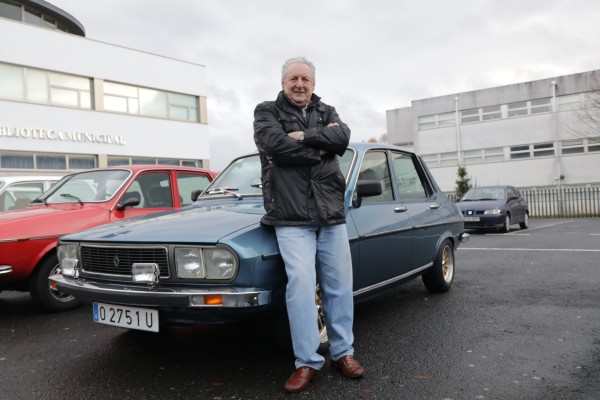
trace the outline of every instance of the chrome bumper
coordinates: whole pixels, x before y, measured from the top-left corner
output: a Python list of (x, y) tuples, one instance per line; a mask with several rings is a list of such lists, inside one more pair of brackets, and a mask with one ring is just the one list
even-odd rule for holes
[(0, 275), (9, 274), (13, 271), (11, 270), (13, 270), (11, 265), (0, 265)]
[(201, 308), (244, 308), (268, 305), (271, 301), (271, 290), (252, 288), (193, 289), (186, 287), (147, 287), (136, 285), (90, 282), (83, 278), (76, 279), (58, 275), (54, 275), (49, 278), (52, 285), (56, 284), (56, 289), (62, 293), (69, 294), (84, 300), (109, 302), (135, 306)]

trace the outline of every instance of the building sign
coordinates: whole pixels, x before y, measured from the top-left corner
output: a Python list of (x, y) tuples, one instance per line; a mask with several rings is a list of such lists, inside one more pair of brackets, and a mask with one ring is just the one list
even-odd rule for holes
[(50, 129), (23, 128), (4, 126), (0, 126), (0, 138), (30, 139), (55, 141), (62, 142), (93, 143), (115, 145), (127, 145), (124, 137), (117, 135), (90, 133), (74, 131), (65, 131)]

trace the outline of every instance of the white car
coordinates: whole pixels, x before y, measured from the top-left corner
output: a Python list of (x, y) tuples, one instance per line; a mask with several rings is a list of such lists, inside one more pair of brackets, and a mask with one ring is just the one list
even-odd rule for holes
[(0, 177), (0, 212), (18, 209), (27, 207), (31, 202), (60, 180), (63, 176), (35, 176), (10, 176)]

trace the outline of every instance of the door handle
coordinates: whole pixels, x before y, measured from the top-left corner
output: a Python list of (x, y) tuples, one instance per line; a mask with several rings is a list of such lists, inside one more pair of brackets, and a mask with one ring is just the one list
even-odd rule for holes
[(395, 213), (400, 213), (405, 212), (407, 211), (407, 207), (403, 206), (399, 207), (395, 207), (394, 210)]
[(440, 208), (440, 205), (438, 203), (435, 203), (431, 204), (429, 208), (432, 209), (436, 209)]

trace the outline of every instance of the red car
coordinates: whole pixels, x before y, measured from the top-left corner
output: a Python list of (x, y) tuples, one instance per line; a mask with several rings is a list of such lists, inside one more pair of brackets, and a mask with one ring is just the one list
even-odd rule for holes
[(25, 208), (13, 211), (0, 212), (0, 291), (5, 290), (29, 291), (36, 304), (49, 311), (59, 311), (72, 308), (80, 304), (76, 298), (59, 292), (49, 284), (48, 277), (60, 271), (56, 249), (58, 238), (66, 234), (140, 215), (178, 208), (192, 203), (192, 193), (205, 188), (216, 176), (215, 172), (199, 168), (159, 165), (132, 165), (88, 170), (68, 175)]

